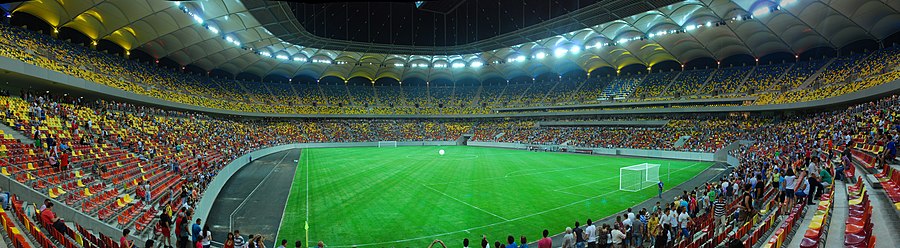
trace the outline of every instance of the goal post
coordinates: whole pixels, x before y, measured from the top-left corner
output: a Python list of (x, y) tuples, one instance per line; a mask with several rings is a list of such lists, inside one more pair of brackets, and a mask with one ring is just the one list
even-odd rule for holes
[(378, 147), (397, 147), (398, 145), (397, 141), (379, 141), (378, 143)]
[(624, 191), (635, 192), (656, 185), (659, 180), (659, 172), (660, 164), (641, 163), (637, 165), (629, 166), (620, 168), (620, 190)]

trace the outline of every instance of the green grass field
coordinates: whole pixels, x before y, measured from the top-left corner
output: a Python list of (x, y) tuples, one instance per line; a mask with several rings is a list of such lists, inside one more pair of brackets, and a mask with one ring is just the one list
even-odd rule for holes
[[(277, 240), (307, 240), (303, 224), (309, 220), (309, 246), (322, 239), (330, 247), (425, 247), (434, 239), (443, 239), (451, 246), (459, 246), (462, 239), (467, 237), (476, 244), (484, 233), (491, 240), (504, 240), (507, 235), (525, 235), (535, 241), (543, 229), (549, 229), (553, 235), (576, 222), (605, 217), (656, 196), (655, 186), (636, 192), (619, 191), (619, 168), (642, 163), (661, 163), (660, 176), (669, 188), (688, 180), (712, 164), (693, 161), (597, 156), (469, 147), (400, 147), (395, 148), (335, 148), (303, 150), (287, 204)], [(444, 149), (447, 155), (439, 156), (438, 149)]]

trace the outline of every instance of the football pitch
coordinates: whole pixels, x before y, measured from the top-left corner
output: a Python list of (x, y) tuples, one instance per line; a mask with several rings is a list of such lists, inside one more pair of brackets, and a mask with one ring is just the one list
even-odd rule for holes
[[(713, 164), (708, 162), (586, 155), (458, 146), (445, 147), (339, 148), (303, 149), (299, 160), (277, 239), (300, 240), (312, 246), (319, 240), (332, 247), (425, 247), (434, 239), (444, 240), (450, 246), (460, 246), (462, 238), (469, 238), (476, 245), (484, 234), (491, 240), (505, 240), (506, 235), (526, 235), (530, 241), (537, 240), (542, 230), (547, 229), (553, 234), (559, 233), (576, 221), (584, 223), (587, 218), (600, 219), (656, 196), (655, 185), (638, 192), (619, 191), (619, 168), (644, 163), (662, 164), (659, 173), (668, 189), (689, 180)], [(437, 153), (441, 148), (447, 152), (442, 156)]]

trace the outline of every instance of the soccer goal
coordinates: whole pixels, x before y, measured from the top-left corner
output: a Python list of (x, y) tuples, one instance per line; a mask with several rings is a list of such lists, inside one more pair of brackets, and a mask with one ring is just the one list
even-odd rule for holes
[(659, 172), (660, 164), (655, 164), (643, 163), (641, 164), (620, 168), (620, 190), (624, 191), (635, 192), (651, 186), (656, 185), (659, 181)]
[(378, 147), (396, 147), (398, 146), (397, 141), (379, 141), (378, 143)]

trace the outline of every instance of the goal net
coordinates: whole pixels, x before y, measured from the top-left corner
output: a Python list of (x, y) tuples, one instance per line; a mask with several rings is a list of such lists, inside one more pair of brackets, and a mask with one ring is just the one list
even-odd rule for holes
[(378, 147), (397, 147), (397, 141), (379, 141), (378, 143)]
[(620, 190), (625, 191), (634, 192), (642, 190), (642, 189), (656, 185), (659, 181), (659, 172), (660, 164), (655, 164), (643, 163), (641, 164), (620, 168)]

